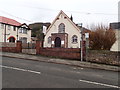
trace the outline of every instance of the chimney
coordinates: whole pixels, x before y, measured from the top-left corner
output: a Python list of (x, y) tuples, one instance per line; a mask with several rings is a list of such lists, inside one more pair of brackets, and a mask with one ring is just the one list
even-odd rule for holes
[(73, 20), (72, 14), (70, 18), (71, 20), (72, 22)]

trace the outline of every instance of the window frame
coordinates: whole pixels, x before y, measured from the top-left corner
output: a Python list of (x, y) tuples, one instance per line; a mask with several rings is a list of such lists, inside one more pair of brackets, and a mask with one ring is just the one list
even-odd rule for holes
[(20, 27), (22, 28), (19, 29), (19, 33), (26, 34), (27, 34), (27, 28)]
[(16, 31), (16, 27), (14, 25), (13, 27), (13, 31)]
[(9, 24), (7, 27), (8, 30), (11, 30), (11, 26)]
[(19, 37), (19, 40), (23, 42), (21, 43), (27, 43), (27, 37)]
[(52, 39), (50, 35), (48, 38), (48, 44), (51, 44), (52, 43)]
[(23, 30), (23, 34), (27, 34), (27, 29), (25, 28), (21, 29)]
[(65, 33), (65, 24), (64, 23), (60, 23), (58, 27), (58, 33)]
[(73, 35), (72, 38), (72, 43), (74, 44), (78, 43), (78, 36), (77, 35)]
[(19, 28), (19, 33), (22, 33), (22, 28)]

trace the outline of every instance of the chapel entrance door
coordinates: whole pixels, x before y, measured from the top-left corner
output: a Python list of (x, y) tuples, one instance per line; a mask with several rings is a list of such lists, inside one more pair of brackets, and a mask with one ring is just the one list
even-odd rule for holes
[(61, 39), (58, 37), (56, 37), (55, 42), (55, 47), (61, 47)]

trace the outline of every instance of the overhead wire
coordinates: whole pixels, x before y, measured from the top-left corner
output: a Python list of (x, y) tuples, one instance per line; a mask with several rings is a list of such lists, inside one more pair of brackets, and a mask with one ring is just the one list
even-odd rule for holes
[[(89, 15), (90, 14), (94, 14), (107, 15), (119, 15), (116, 13), (98, 13), (86, 12), (74, 11), (65, 10), (66, 12), (77, 13)], [(31, 8), (44, 10), (53, 11), (61, 11), (57, 9), (42, 8), (40, 7), (35, 7), (31, 6), (23, 5), (25, 7)]]
[(1, 12), (8, 15), (18, 19), (23, 20), (29, 22), (34, 22), (30, 20), (29, 20), (19, 17), (18, 17), (7, 12), (2, 10), (0, 10), (0, 12)]
[[(75, 11), (71, 11), (65, 10), (65, 12), (77, 13), (82, 14), (90, 15), (91, 14), (104, 15), (117, 15), (119, 14), (111, 13), (99, 13), (85, 12)], [(53, 9), (46, 8), (36, 7), (31, 6), (23, 5), (22, 6), (30, 8), (39, 9), (47, 11), (52, 11), (50, 12), (55, 11), (61, 11), (59, 10), (55, 9), (57, 10)], [(3, 10), (0, 10), (0, 12), (1, 12), (8, 15), (18, 19), (23, 20), (29, 22), (33, 22), (33, 21), (22, 18), (11, 14)]]

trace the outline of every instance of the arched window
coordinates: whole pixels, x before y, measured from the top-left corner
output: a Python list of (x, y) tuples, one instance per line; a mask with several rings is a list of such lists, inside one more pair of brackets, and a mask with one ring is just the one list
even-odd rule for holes
[(61, 33), (65, 33), (65, 25), (62, 23), (61, 23), (58, 28), (58, 32)]
[(23, 42), (21, 43), (27, 43), (27, 38), (25, 37), (19, 37), (19, 40)]
[(51, 44), (52, 40), (51, 37), (48, 37), (48, 44)]
[(78, 43), (78, 37), (75, 35), (73, 35), (72, 38), (72, 43)]

